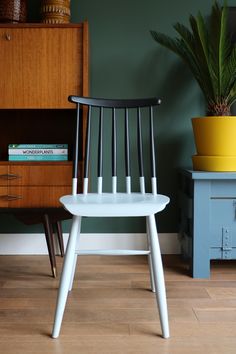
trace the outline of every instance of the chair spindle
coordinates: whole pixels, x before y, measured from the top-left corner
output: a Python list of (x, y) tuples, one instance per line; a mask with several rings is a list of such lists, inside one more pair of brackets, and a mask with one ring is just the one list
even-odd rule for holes
[(144, 174), (143, 159), (143, 155), (142, 138), (142, 134), (141, 115), (141, 109), (139, 106), (138, 111), (137, 124), (137, 128), (138, 150), (139, 171), (140, 179), (140, 191), (141, 193), (145, 193), (145, 183)]
[(90, 148), (91, 129), (91, 106), (89, 106), (88, 111), (87, 117), (87, 121), (86, 140), (86, 148), (85, 155), (84, 174), (84, 180), (83, 189), (83, 193), (86, 194), (88, 193), (88, 185), (89, 167)]
[(79, 148), (79, 135), (80, 117), (80, 105), (81, 104), (77, 103), (77, 113), (76, 122), (75, 139), (74, 156), (74, 160), (75, 162), (73, 166), (73, 171), (72, 190), (72, 194), (75, 195), (77, 194), (77, 186), (78, 172)]
[(117, 193), (117, 136), (116, 119), (116, 111), (114, 107), (112, 110), (112, 193)]
[(149, 113), (150, 113), (149, 119), (150, 127), (150, 154), (151, 162), (150, 160), (151, 172), (151, 178), (152, 194), (157, 194), (156, 175), (156, 170), (155, 153), (155, 149), (154, 136), (153, 117), (153, 108), (151, 105), (150, 109)]
[(98, 146), (98, 184), (97, 186), (98, 194), (101, 194), (102, 192), (103, 174), (103, 107), (101, 107), (99, 111), (99, 127)]
[(131, 177), (130, 164), (130, 151), (129, 132), (129, 117), (128, 110), (126, 107), (125, 112), (125, 161), (126, 179), (126, 191), (127, 193), (131, 193)]

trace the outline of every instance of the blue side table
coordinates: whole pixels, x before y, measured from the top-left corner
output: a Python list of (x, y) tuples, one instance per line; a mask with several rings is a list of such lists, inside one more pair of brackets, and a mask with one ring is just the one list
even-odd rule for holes
[(212, 172), (194, 171), (185, 169), (180, 170), (179, 191), (180, 217), (180, 234), (182, 254), (190, 260), (190, 266), (193, 278), (210, 278), (210, 259), (236, 259), (236, 172)]

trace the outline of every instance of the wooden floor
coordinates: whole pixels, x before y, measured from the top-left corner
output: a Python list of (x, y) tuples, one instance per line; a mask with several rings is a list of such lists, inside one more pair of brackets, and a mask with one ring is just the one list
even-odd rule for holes
[[(81, 257), (77, 269), (75, 285), (69, 298), (59, 339), (50, 339), (58, 284), (58, 280), (51, 278), (48, 257), (44, 256), (0, 256), (0, 353), (5, 354), (55, 354), (142, 354), (193, 354), (197, 353), (204, 354), (236, 354), (236, 261), (211, 263), (211, 280), (197, 280), (188, 276), (187, 267), (178, 256), (168, 256), (164, 259), (170, 322), (171, 338), (167, 340), (161, 339), (159, 321), (154, 295), (149, 289), (149, 277), (146, 259), (142, 257)], [(61, 270), (62, 259), (58, 256), (57, 262)]]

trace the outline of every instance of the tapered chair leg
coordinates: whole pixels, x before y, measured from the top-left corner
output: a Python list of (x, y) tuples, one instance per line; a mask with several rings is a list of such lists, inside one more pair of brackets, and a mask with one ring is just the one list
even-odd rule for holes
[(55, 221), (55, 226), (58, 239), (59, 246), (61, 255), (62, 258), (64, 255), (64, 248), (63, 235), (62, 230), (61, 221), (57, 221), (56, 223)]
[(155, 283), (156, 293), (156, 297), (159, 310), (160, 320), (162, 330), (162, 334), (164, 338), (169, 338), (170, 334), (169, 333), (169, 326), (168, 315), (165, 286), (164, 275), (161, 255), (156, 225), (155, 219), (155, 215), (149, 215), (147, 219), (149, 229), (150, 243), (152, 259), (153, 273), (153, 278)]
[(52, 226), (50, 222), (48, 214), (45, 214), (43, 217), (43, 222), (45, 234), (46, 241), (48, 250), (51, 267), (53, 277), (56, 277), (57, 275), (56, 260), (54, 248), (53, 235)]
[(81, 217), (75, 215), (72, 220), (72, 225), (70, 234), (66, 250), (63, 267), (60, 282), (58, 295), (55, 315), (52, 336), (53, 338), (57, 338), (59, 335), (63, 316), (66, 302), (71, 281), (71, 278), (74, 266), (74, 258), (76, 246), (76, 240), (80, 233)]
[[(148, 256), (148, 262), (149, 268), (150, 280), (151, 288), (152, 292), (156, 292), (154, 279), (153, 270), (152, 261), (152, 257), (151, 252)], [(150, 235), (148, 222), (146, 220), (146, 229), (147, 235), (148, 247), (149, 251), (151, 249), (150, 242)]]
[(73, 267), (70, 281), (69, 291), (71, 291), (73, 286), (74, 279), (76, 267), (77, 261), (77, 254), (74, 255)]

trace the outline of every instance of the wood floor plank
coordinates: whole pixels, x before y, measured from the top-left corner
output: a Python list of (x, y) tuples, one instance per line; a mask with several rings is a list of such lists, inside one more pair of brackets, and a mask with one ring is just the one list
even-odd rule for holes
[(30, 288), (30, 289), (37, 288), (42, 289), (44, 288), (49, 289), (47, 288), (54, 289), (58, 289), (59, 281), (58, 279), (53, 280), (55, 279), (50, 278), (50, 280), (48, 279), (42, 279), (44, 280), (37, 279), (37, 277), (36, 275), (33, 279), (29, 280), (28, 279), (6, 280), (2, 286), (2, 288), (6, 288), (10, 289), (17, 288), (25, 289)]
[(75, 276), (75, 280), (79, 281), (112, 281), (110, 280), (117, 281), (122, 281), (126, 280), (133, 281), (149, 281), (149, 275), (147, 271), (147, 270), (143, 273), (133, 273), (131, 268), (129, 273), (122, 273), (121, 271), (114, 273), (98, 272), (97, 270), (95, 273), (87, 272), (89, 271), (83, 272), (82, 272), (79, 267)]
[(79, 265), (76, 269), (76, 278), (79, 273), (79, 272), (86, 273), (84, 272), (89, 272), (90, 274), (97, 273), (108, 273), (112, 274), (123, 273), (142, 273), (147, 274), (147, 264), (145, 263), (143, 264), (133, 264), (129, 265), (125, 264), (113, 264), (105, 265), (103, 264), (99, 265), (87, 264), (89, 265), (83, 264)]
[(199, 308), (194, 308), (194, 311), (197, 317), (200, 322), (218, 322), (222, 323), (227, 322), (231, 322), (236, 323), (236, 308), (203, 308), (205, 309)]
[[(128, 336), (130, 333), (130, 329), (129, 324), (125, 323), (101, 323), (79, 323), (63, 323), (60, 336), (63, 340), (80, 339), (79, 337), (84, 336), (124, 336), (124, 335)], [(30, 328), (28, 324), (22, 323), (20, 327), (18, 323), (0, 323), (0, 343), (4, 341), (11, 341), (12, 336), (14, 336), (14, 341), (20, 342), (29, 341), (27, 342), (44, 341), (50, 337), (53, 324), (49, 322), (47, 323), (37, 323), (31, 322)]]
[(75, 279), (73, 286), (73, 288), (119, 288), (117, 289), (126, 288), (131, 288), (132, 286), (131, 281), (129, 280), (119, 280), (121, 281), (115, 280), (110, 280), (105, 281), (99, 280), (100, 281), (86, 280), (80, 280), (76, 281)]
[[(171, 324), (171, 339), (178, 339), (187, 340), (192, 337), (198, 338), (200, 342), (207, 334), (207, 337), (213, 339), (217, 340), (218, 338), (225, 339), (229, 337), (235, 338), (236, 334), (236, 323), (229, 322), (223, 323), (203, 322), (195, 321), (187, 324), (184, 322), (179, 322), (177, 327), (172, 321)], [(150, 337), (151, 334), (154, 334), (158, 331), (160, 331), (160, 327), (159, 323), (134, 323), (130, 324), (130, 334)]]
[(177, 288), (170, 286), (168, 287), (167, 288), (167, 294), (168, 298), (179, 298), (184, 299), (193, 298), (197, 299), (202, 298), (208, 298), (210, 297), (208, 293), (205, 288), (198, 288), (189, 286), (186, 290), (186, 288)]
[(207, 288), (205, 289), (212, 288), (222, 287), (225, 288), (236, 288), (236, 282), (234, 282), (226, 280), (217, 280), (197, 279), (192, 279), (195, 281), (188, 281), (188, 278), (187, 280), (179, 281), (173, 281), (175, 280), (170, 281), (166, 281), (166, 285), (167, 287), (170, 286), (177, 288), (187, 288), (191, 287), (192, 288), (196, 287)]
[(236, 288), (232, 287), (221, 287), (223, 286), (215, 288), (210, 287), (206, 287), (206, 289), (210, 297), (214, 299), (236, 299)]
[(143, 256), (137, 256), (133, 257), (127, 256), (110, 256), (106, 257), (102, 256), (80, 256), (77, 263), (79, 267), (82, 264), (89, 265), (87, 264), (96, 265), (120, 265), (124, 266), (125, 265), (140, 264), (147, 264), (147, 257)]
[(204, 298), (196, 299), (198, 298), (178, 299), (180, 298), (175, 299), (171, 298), (172, 299), (168, 299), (168, 302), (169, 306), (173, 306), (184, 307), (189, 306), (187, 307), (210, 308), (236, 308), (236, 299), (218, 299)]

